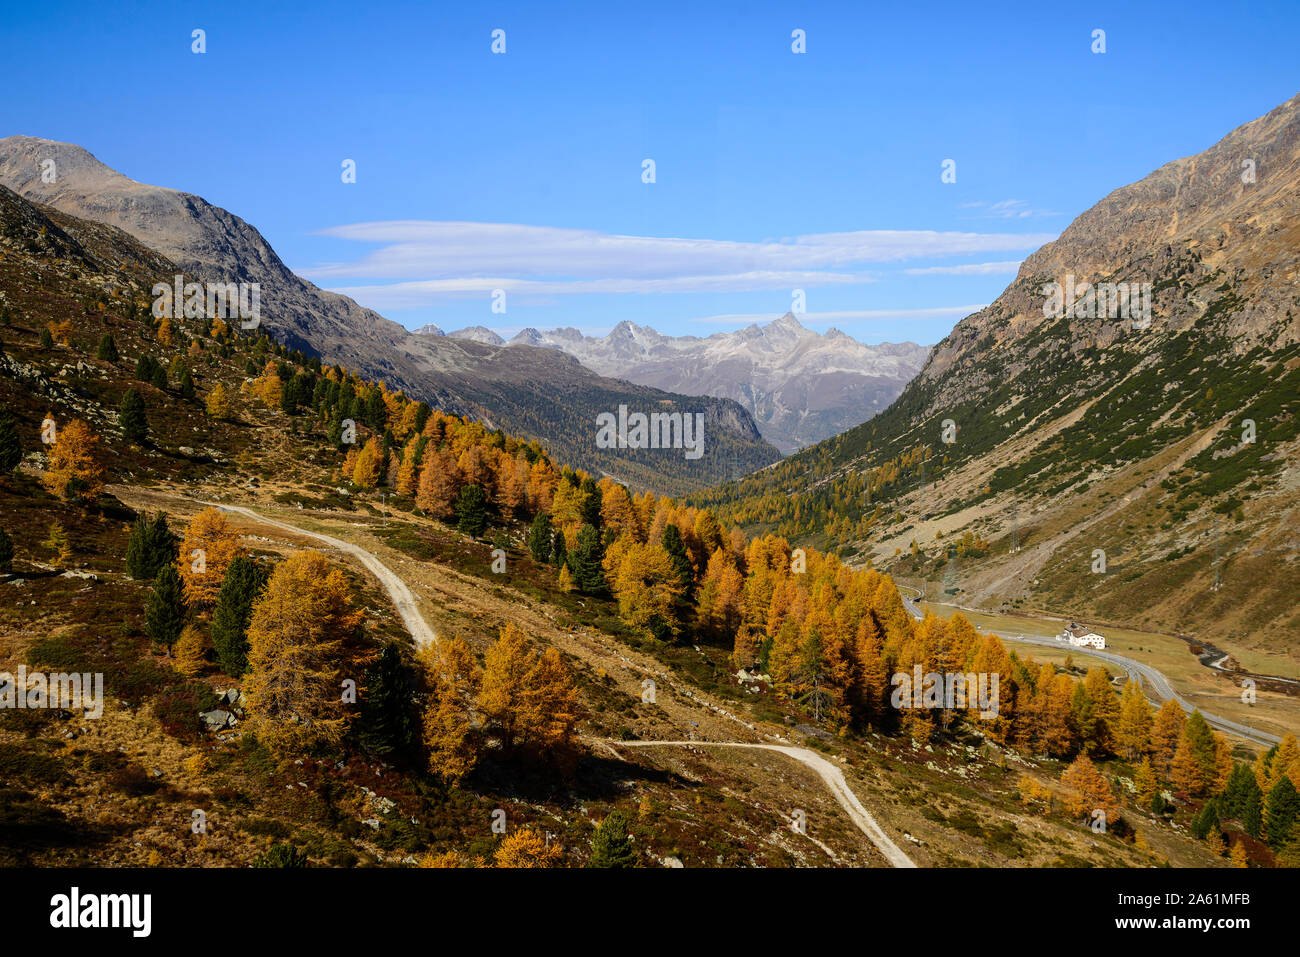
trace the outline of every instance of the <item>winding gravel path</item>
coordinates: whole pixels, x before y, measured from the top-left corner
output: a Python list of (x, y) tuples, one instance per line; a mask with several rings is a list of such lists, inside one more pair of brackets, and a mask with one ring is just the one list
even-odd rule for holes
[(310, 531), (260, 514), (247, 507), (210, 502), (202, 502), (225, 512), (239, 514), (256, 522), (300, 535), (312, 538), (355, 557), (383, 584), (402, 620), (419, 649), (438, 642), (437, 635), (419, 612), (415, 597), (405, 583), (372, 553), (361, 547), (326, 534)]
[(850, 787), (841, 770), (822, 756), (811, 750), (799, 747), (757, 743), (694, 741), (612, 741), (608, 744), (614, 747), (686, 746), (695, 747), (732, 747), (776, 751), (802, 763), (819, 776), (856, 826), (862, 831), (894, 868), (916, 868), (915, 862), (891, 840), (861, 803)]

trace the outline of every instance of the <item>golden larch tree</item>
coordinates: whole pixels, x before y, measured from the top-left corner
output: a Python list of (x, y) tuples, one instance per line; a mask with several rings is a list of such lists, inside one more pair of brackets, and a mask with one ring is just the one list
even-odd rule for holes
[(1118, 809), (1111, 787), (1098, 771), (1089, 757), (1081, 753), (1062, 776), (1061, 783), (1067, 790), (1065, 804), (1070, 813), (1091, 818), (1095, 811), (1104, 812), (1108, 819), (1114, 816)]
[(1171, 698), (1164, 702), (1155, 717), (1152, 730), (1150, 751), (1153, 765), (1158, 773), (1167, 775), (1187, 716), (1177, 701)]
[(499, 639), (486, 653), (477, 704), (488, 733), (498, 739), (506, 755), (524, 753), (554, 761), (566, 769), (572, 753), (573, 735), (581, 715), (576, 686), (557, 649), (549, 648), (538, 655), (513, 623), (508, 623), (501, 631)]
[(211, 417), (218, 420), (230, 418), (232, 412), (232, 405), (226, 388), (221, 382), (217, 382), (209, 392), (205, 404), (207, 414)]
[(42, 484), (53, 494), (66, 501), (93, 501), (103, 488), (104, 473), (100, 461), (100, 447), (98, 439), (85, 422), (79, 419), (73, 419), (55, 432), (55, 441), (49, 450), (47, 467), (40, 477)]
[(420, 510), (433, 517), (444, 520), (452, 516), (452, 506), (459, 489), (459, 474), (453, 454), (445, 448), (433, 452), (430, 446), (425, 453), (416, 495), (416, 505)]
[(414, 495), (417, 486), (418, 478), (417, 452), (419, 447), (418, 439), (412, 439), (406, 446), (401, 458), (401, 462), (394, 485), (396, 492), (401, 495)]
[(211, 608), (215, 603), (231, 561), (247, 553), (240, 543), (240, 536), (228, 522), (225, 514), (216, 508), (207, 508), (196, 514), (186, 528), (177, 559), (177, 566), (182, 582), (186, 604), (192, 609), (201, 612)]
[(498, 868), (547, 868), (560, 866), (563, 858), (562, 848), (557, 845), (549, 845), (541, 832), (530, 828), (523, 828), (505, 836), (498, 847), (494, 859), (494, 866)]
[(1149, 751), (1154, 720), (1151, 706), (1139, 683), (1131, 679), (1125, 685), (1120, 700), (1119, 713), (1114, 730), (1114, 741), (1120, 755), (1131, 762)]
[(436, 646), (422, 653), (421, 660), (425, 667), (429, 692), (423, 716), (423, 738), (428, 756), (430, 770), (452, 784), (458, 783), (473, 769), (478, 757), (477, 727), (478, 721), (474, 703), (478, 690), (479, 674), (470, 648), (462, 639), (450, 637), (442, 639)]
[(303, 753), (317, 746), (336, 747), (343, 741), (354, 707), (344, 699), (344, 678), (363, 675), (366, 662), (358, 644), (364, 612), (353, 608), (350, 590), (342, 571), (332, 568), (321, 553), (309, 550), (295, 552), (277, 566), (253, 610), (248, 630), (250, 672), (245, 685), (252, 727), (261, 738), (283, 753)]
[(357, 457), (351, 478), (354, 484), (363, 489), (372, 489), (376, 487), (378, 481), (383, 460), (383, 454), (378, 438), (372, 436), (367, 442)]
[(683, 592), (683, 586), (666, 549), (658, 545), (643, 545), (634, 543), (624, 554), (618, 573), (613, 582), (613, 590), (617, 598), (620, 616), (633, 627), (650, 636), (659, 628), (675, 636), (680, 628), (673, 611)]

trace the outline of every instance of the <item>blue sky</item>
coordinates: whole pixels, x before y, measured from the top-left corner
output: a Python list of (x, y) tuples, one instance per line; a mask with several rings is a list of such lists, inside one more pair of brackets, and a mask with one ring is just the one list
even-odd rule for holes
[[(313, 3), (309, 4), (128, 2), (7, 4), (0, 46), (7, 68), (0, 134), (22, 133), (78, 143), (133, 179), (194, 192), (256, 225), (290, 267), (326, 288), (343, 290), (408, 327), (484, 325), (503, 331), (571, 325), (599, 335), (624, 318), (670, 333), (704, 335), (784, 313), (803, 288), (810, 328), (838, 327), (864, 341), (938, 341), (961, 316), (996, 297), (1026, 255), (1111, 190), (1196, 151), (1296, 94), (1300, 3), (1194, 3), (867, 4), (747, 3), (557, 4)], [(191, 53), (191, 31), (205, 29), (207, 53)], [(1093, 29), (1106, 30), (1106, 53), (1091, 53)], [(490, 311), (495, 288), (506, 289), (506, 314)], [(356, 160), (357, 182), (340, 181), (344, 159)], [(492, 54), (492, 30), (505, 30), (506, 53)], [(794, 29), (806, 31), (806, 54), (791, 52)], [(941, 182), (943, 160), (956, 161), (956, 183)], [(644, 159), (654, 159), (656, 183), (642, 182)]]

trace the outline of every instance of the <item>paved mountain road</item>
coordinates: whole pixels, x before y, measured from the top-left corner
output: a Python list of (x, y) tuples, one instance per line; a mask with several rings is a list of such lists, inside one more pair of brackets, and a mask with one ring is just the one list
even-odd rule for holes
[[(1075, 650), (1117, 665), (1141, 685), (1145, 684), (1157, 697), (1153, 699), (1157, 705), (1172, 698), (1187, 712), (1193, 711), (1196, 707), (1177, 693), (1166, 676), (1154, 667), (1113, 652), (1089, 648)], [(1280, 742), (1280, 737), (1201, 710), (1201, 714), (1209, 725), (1222, 731), (1238, 735), (1266, 747)], [(1071, 646), (1054, 637), (1018, 635), (1007, 639), (1020, 642), (1071, 651)], [(924, 616), (913, 599), (902, 596), (905, 607), (914, 618), (920, 620)]]

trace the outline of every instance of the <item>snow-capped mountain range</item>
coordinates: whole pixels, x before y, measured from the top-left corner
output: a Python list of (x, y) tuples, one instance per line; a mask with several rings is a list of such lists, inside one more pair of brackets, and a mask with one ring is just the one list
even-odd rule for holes
[[(764, 438), (787, 454), (858, 425), (887, 407), (924, 364), (930, 348), (913, 343), (866, 345), (835, 328), (821, 334), (803, 327), (792, 313), (769, 323), (703, 337), (663, 335), (649, 327), (623, 321), (604, 337), (587, 336), (571, 326), (544, 332), (529, 327), (507, 340), (480, 325), (446, 334), (491, 345), (548, 347), (561, 350), (599, 374), (677, 392), (735, 399), (751, 412)], [(444, 335), (438, 327), (429, 325), (416, 331), (422, 335)]]

